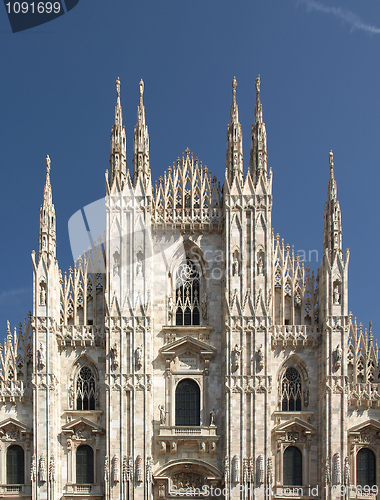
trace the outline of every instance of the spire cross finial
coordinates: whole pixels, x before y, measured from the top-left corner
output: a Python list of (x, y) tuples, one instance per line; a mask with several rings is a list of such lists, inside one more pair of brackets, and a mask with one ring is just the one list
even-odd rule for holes
[(46, 167), (47, 175), (49, 175), (50, 174), (51, 162), (49, 155), (47, 155), (46, 160)]
[(334, 151), (330, 150), (329, 157), (329, 161), (330, 169), (333, 170), (334, 168), (333, 153), (333, 152)]
[(256, 84), (256, 91), (257, 99), (259, 99), (260, 93), (260, 75), (258, 75), (255, 82)]
[(233, 103), (236, 104), (236, 93), (237, 81), (235, 75), (232, 82), (233, 94)]
[(117, 93), (117, 97), (120, 97), (120, 81), (119, 76), (116, 81), (116, 87)]

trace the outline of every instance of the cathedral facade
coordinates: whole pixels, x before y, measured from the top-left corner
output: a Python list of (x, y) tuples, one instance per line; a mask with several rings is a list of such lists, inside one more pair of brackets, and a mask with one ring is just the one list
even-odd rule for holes
[[(142, 81), (134, 136), (133, 173), (126, 167), (126, 136), (122, 121), (119, 79), (111, 144), (110, 169), (106, 173), (106, 191), (103, 205), (106, 233), (63, 274), (56, 258), (56, 221), (50, 179), (50, 157), (46, 158), (46, 180), (40, 218), (38, 253), (33, 252), (33, 311), (17, 330), (8, 326), (4, 347), (0, 348), (0, 499), (172, 500), (179, 497), (253, 499), (376, 498), (380, 477), (380, 369), (378, 348), (370, 325), (368, 330), (357, 324), (348, 310), (348, 251), (343, 253), (341, 215), (334, 172), (333, 153), (329, 157), (329, 181), (324, 215), (323, 258), (316, 274), (272, 230), (272, 171), (267, 168), (267, 145), (258, 78), (256, 82), (255, 122), (252, 127), (250, 160), (246, 173), (243, 169), (242, 130), (239, 122), (235, 78), (227, 137), (226, 169), (223, 186), (188, 149), (153, 185), (151, 176), (148, 132), (143, 101), (144, 86)], [(88, 224), (78, 217), (75, 230), (88, 234)]]

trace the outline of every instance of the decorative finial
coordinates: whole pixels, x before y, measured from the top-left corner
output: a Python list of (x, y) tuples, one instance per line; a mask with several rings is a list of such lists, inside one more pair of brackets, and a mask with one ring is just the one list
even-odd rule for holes
[(140, 85), (140, 97), (142, 97), (144, 92), (144, 82), (141, 78), (140, 82), (139, 87)]
[(332, 149), (329, 154), (329, 161), (330, 169), (333, 170), (334, 168), (333, 153)]
[(117, 93), (117, 97), (120, 97), (120, 81), (119, 76), (116, 81), (116, 87)]
[(232, 82), (233, 94), (233, 103), (236, 103), (236, 93), (237, 81), (235, 75)]
[(46, 160), (46, 168), (48, 176), (50, 174), (51, 162), (49, 155), (47, 155)]
[(260, 75), (258, 75), (255, 82), (256, 84), (256, 92), (258, 98), (260, 94)]

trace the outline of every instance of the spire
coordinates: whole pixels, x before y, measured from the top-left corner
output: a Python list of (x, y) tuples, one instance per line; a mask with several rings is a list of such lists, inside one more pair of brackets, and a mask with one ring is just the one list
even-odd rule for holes
[(243, 159), (242, 136), (241, 126), (239, 122), (238, 108), (236, 100), (236, 93), (237, 81), (235, 76), (232, 82), (232, 102), (230, 116), (230, 123), (227, 130), (227, 144), (226, 167), (226, 174), (228, 177), (230, 185), (232, 184), (234, 177), (238, 177), (241, 184), (243, 180)]
[(110, 165), (110, 186), (112, 186), (116, 178), (118, 179), (120, 187), (123, 185), (126, 174), (126, 139), (125, 128), (122, 122), (122, 110), (120, 98), (120, 80), (118, 76), (116, 83), (117, 99), (115, 109), (115, 121), (111, 131), (111, 142)]
[(141, 174), (144, 178), (144, 186), (151, 175), (150, 169), (149, 148), (149, 139), (148, 128), (145, 122), (145, 109), (143, 101), (144, 83), (141, 78), (139, 86), (140, 92), (139, 103), (137, 113), (137, 123), (134, 130), (134, 154), (133, 158), (134, 174), (134, 183), (136, 186), (137, 179)]
[(334, 176), (334, 165), (333, 152), (330, 151), (329, 156), (330, 176), (328, 186), (328, 193), (324, 216), (325, 217), (324, 230), (324, 250), (328, 250), (330, 252), (338, 252), (342, 255), (342, 235), (341, 212), (339, 202), (337, 199), (337, 188)]
[(250, 166), (252, 178), (257, 180), (261, 172), (267, 172), (267, 140), (265, 123), (263, 121), (262, 106), (260, 96), (260, 74), (256, 79), (256, 94), (255, 117), (255, 123), (252, 127), (251, 138), (251, 143)]
[(39, 256), (43, 253), (47, 253), (54, 257), (56, 254), (56, 233), (55, 210), (52, 200), (52, 190), (50, 180), (51, 161), (49, 155), (46, 156), (46, 180), (44, 188), (44, 196), (40, 211), (39, 245)]

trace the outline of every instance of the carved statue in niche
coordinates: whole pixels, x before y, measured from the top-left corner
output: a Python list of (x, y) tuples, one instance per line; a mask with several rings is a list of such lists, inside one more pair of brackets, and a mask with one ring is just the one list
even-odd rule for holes
[(212, 409), (210, 412), (210, 426), (214, 426), (216, 425), (215, 420), (216, 414), (215, 409)]
[(113, 481), (114, 483), (118, 483), (120, 479), (120, 471), (119, 462), (119, 458), (117, 454), (115, 454), (113, 458)]
[(40, 342), (38, 351), (37, 352), (38, 367), (41, 371), (46, 366), (45, 345), (41, 342)]
[(264, 456), (261, 454), (260, 454), (257, 459), (257, 480), (258, 484), (263, 484), (264, 482)]
[(110, 349), (110, 355), (113, 369), (116, 369), (119, 365), (118, 355), (119, 348), (118, 350), (118, 345), (115, 343)]
[(206, 292), (203, 294), (202, 303), (201, 301), (202, 316), (204, 321), (206, 322), (208, 319), (208, 296)]
[(146, 481), (149, 483), (153, 483), (153, 460), (151, 456), (148, 456), (146, 460)]
[(54, 456), (52, 456), (50, 457), (49, 470), (49, 480), (51, 483), (55, 481), (55, 461)]
[(273, 482), (273, 472), (272, 457), (268, 457), (267, 460), (267, 482), (268, 486), (272, 486)]
[(235, 455), (232, 460), (232, 478), (231, 476), (232, 483), (236, 483), (235, 484), (240, 482), (240, 468), (239, 457), (236, 455)]
[(230, 464), (228, 455), (226, 455), (224, 461), (224, 480), (226, 484), (227, 484), (229, 480), (230, 470)]
[(139, 371), (141, 369), (142, 365), (142, 347), (140, 346), (138, 346), (135, 351), (135, 359), (136, 367)]
[(344, 484), (347, 486), (351, 485), (350, 484), (350, 468), (349, 457), (345, 457), (344, 468)]
[(264, 367), (264, 361), (263, 346), (261, 345), (258, 347), (257, 354), (258, 368), (260, 372)]
[(264, 263), (263, 254), (261, 251), (258, 255), (257, 269), (257, 273), (258, 275), (262, 275), (264, 270)]
[(334, 352), (334, 369), (337, 370), (341, 367), (342, 355), (342, 350), (339, 344), (338, 344)]
[(136, 276), (143, 276), (143, 255), (141, 251), (140, 250), (137, 254), (136, 272)]
[(330, 463), (330, 459), (331, 458), (327, 457), (325, 463), (325, 467), (324, 478), (325, 484), (330, 484), (331, 482), (331, 474)]
[(44, 306), (45, 304), (46, 306), (46, 286), (45, 282), (42, 281), (40, 284), (40, 305)]
[(165, 408), (164, 406), (160, 404), (158, 407), (160, 414), (160, 423), (161, 425), (165, 425), (166, 423), (166, 413)]
[(169, 321), (171, 319), (173, 315), (173, 311), (174, 307), (172, 295), (169, 295), (168, 300), (168, 317)]
[(334, 286), (334, 304), (339, 306), (341, 297), (340, 290), (340, 285), (337, 281)]
[(238, 252), (235, 252), (234, 255), (234, 259), (232, 265), (232, 275), (234, 276), (238, 276), (239, 274), (239, 259)]
[(47, 479), (46, 478), (46, 464), (44, 454), (41, 454), (39, 462), (39, 480), (41, 483), (45, 483)]
[(140, 454), (136, 458), (136, 481), (141, 483), (142, 481), (143, 483), (143, 460)]
[(35, 482), (37, 477), (36, 459), (36, 455), (34, 453), (32, 457), (31, 470), (31, 482)]
[(309, 406), (309, 391), (307, 388), (304, 392), (304, 406), (307, 407)]
[(231, 358), (232, 370), (235, 371), (239, 368), (240, 364), (241, 351), (238, 345), (236, 344), (233, 350), (232, 349)]
[(336, 453), (333, 458), (334, 460), (334, 475), (333, 484), (336, 485), (340, 485), (341, 483), (341, 468), (340, 453)]
[(104, 478), (105, 482), (108, 482), (109, 480), (109, 460), (108, 455), (105, 456), (104, 469)]
[(114, 276), (119, 276), (120, 274), (120, 253), (116, 250), (113, 255), (114, 262), (113, 265), (113, 272)]

